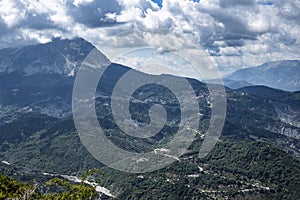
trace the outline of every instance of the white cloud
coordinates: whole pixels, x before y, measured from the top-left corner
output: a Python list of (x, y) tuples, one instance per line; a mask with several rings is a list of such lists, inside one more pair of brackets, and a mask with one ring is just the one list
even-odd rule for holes
[(81, 5), (83, 5), (93, 2), (93, 0), (74, 0), (73, 5), (75, 5), (77, 7)]
[(2, 20), (6, 23), (7, 27), (10, 28), (18, 23), (23, 19), (25, 18), (25, 10), (19, 8), (16, 2), (8, 0), (4, 0), (0, 1), (0, 11)]

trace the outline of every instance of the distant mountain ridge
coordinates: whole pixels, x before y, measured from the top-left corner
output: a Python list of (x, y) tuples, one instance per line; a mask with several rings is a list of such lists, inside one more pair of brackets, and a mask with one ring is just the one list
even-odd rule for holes
[[(287, 91), (300, 91), (300, 60), (282, 60), (284, 61), (279, 61), (266, 63), (256, 67), (251, 67), (243, 69), (240, 69), (225, 78), (230, 84), (229, 80), (239, 82), (249, 83), (249, 85), (262, 85), (270, 87)], [(225, 85), (233, 89), (237, 89), (238, 87), (234, 88), (234, 87), (230, 85), (226, 85), (226, 80)]]

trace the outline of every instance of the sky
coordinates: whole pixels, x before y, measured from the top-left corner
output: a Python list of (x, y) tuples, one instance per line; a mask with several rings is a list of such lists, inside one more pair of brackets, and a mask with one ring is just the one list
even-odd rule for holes
[(0, 0), (0, 48), (21, 46), (29, 44), (50, 42), (52, 37), (70, 38), (75, 37), (82, 37), (100, 49), (104, 40), (113, 42), (112, 37), (118, 33), (138, 27), (150, 29), (161, 28), (182, 33), (189, 36), (208, 53), (224, 75), (240, 68), (259, 65), (266, 62), (290, 59), (300, 59), (300, 0), (294, 0), (164, 0), (47, 0), (34, 1), (30, 0)]

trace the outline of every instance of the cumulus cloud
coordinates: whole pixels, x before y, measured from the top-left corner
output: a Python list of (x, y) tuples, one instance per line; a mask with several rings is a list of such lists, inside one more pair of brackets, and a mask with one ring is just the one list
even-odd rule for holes
[(19, 9), (17, 2), (8, 0), (4, 0), (0, 2), (0, 11), (2, 20), (6, 23), (7, 27), (10, 28), (17, 24), (23, 19), (25, 18), (25, 10), (23, 9)]
[[(98, 47), (105, 41), (113, 42), (113, 36), (123, 31), (130, 30), (136, 27), (151, 28), (164, 28), (179, 33), (183, 33), (202, 46), (221, 68), (224, 74), (241, 67), (256, 65), (266, 62), (283, 59), (300, 59), (300, 2), (292, 0), (203, 0), (199, 1), (187, 0), (130, 0), (53, 0), (49, 1), (45, 0), (36, 1), (24, 0), (1, 0), (0, 5), (0, 47), (16, 46), (39, 42), (48, 42), (54, 36), (70, 37), (79, 36), (88, 40)], [(169, 46), (174, 47), (178, 44), (183, 45), (185, 44), (171, 37)], [(129, 45), (130, 40), (124, 41), (124, 45)], [(138, 44), (131, 38), (132, 45)], [(148, 39), (155, 42), (155, 38)], [(172, 46), (172, 39), (175, 44)]]
[(110, 1), (104, 0), (97, 1), (89, 0), (76, 0), (72, 2), (67, 2), (67, 13), (73, 18), (75, 22), (81, 23), (89, 27), (93, 28), (102, 26), (106, 26), (114, 24), (116, 22), (114, 16), (120, 13), (122, 8), (118, 1), (114, 0), (108, 0)]

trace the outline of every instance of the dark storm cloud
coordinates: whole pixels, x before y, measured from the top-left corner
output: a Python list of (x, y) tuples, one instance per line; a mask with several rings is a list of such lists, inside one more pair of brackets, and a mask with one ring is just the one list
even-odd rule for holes
[(0, 37), (5, 34), (7, 33), (8, 29), (6, 24), (0, 17)]
[(77, 22), (85, 25), (92, 28), (104, 26), (108, 26), (117, 24), (117, 23), (114, 19), (110, 19), (106, 17), (107, 12), (108, 13), (114, 13), (118, 14), (121, 12), (122, 8), (118, 1), (114, 0), (95, 0), (92, 2), (87, 3), (83, 4), (80, 4), (76, 6), (72, 2), (68, 2), (67, 5), (67, 13)]
[(243, 40), (255, 40), (257, 36), (261, 34), (260, 32), (255, 32), (249, 29), (249, 28), (246, 21), (244, 21), (241, 17), (237, 16), (229, 15), (231, 14), (221, 11), (217, 12), (209, 12), (210, 15), (217, 21), (221, 22), (224, 26), (224, 30), (217, 32), (220, 34), (218, 39), (222, 38), (223, 40), (228, 41), (231, 47), (236, 45), (239, 46), (243, 45), (242, 39)]
[(241, 47), (245, 45), (245, 41), (243, 39), (233, 40), (228, 39), (227, 41), (226, 39), (226, 46), (231, 47)]
[(256, 1), (254, 0), (220, 0), (220, 7), (224, 8), (228, 7), (237, 6), (254, 6), (256, 5)]
[(33, 29), (37, 30), (50, 29), (61, 29), (61, 28), (54, 24), (53, 21), (51, 21), (48, 14), (40, 13), (28, 13), (26, 16), (26, 17), (21, 23), (19, 26), (20, 27), (24, 27)]

